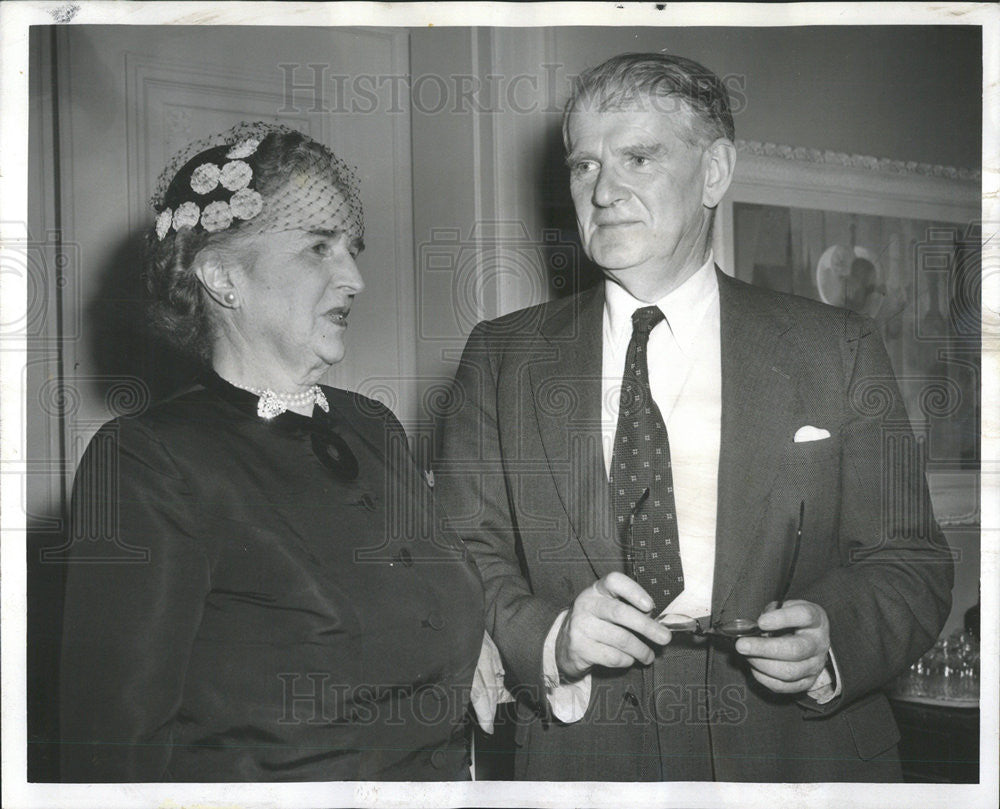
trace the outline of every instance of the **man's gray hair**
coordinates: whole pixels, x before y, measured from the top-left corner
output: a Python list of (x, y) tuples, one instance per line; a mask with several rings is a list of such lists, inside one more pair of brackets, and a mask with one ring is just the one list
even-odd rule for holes
[(711, 71), (695, 61), (679, 56), (655, 53), (629, 53), (613, 57), (577, 77), (564, 111), (562, 125), (564, 143), (569, 150), (568, 125), (570, 115), (578, 109), (599, 112), (619, 111), (638, 108), (672, 112), (684, 112), (685, 108), (693, 114), (691, 136), (696, 143), (707, 144), (719, 138), (735, 139), (735, 130), (727, 91), (721, 80)]

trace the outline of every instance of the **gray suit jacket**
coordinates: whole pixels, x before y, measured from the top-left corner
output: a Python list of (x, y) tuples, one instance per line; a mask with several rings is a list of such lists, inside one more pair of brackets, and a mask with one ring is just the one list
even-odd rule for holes
[[(594, 671), (592, 704), (582, 721), (566, 726), (548, 715), (541, 676), (543, 639), (557, 616), (592, 581), (623, 566), (623, 552), (612, 528), (611, 504), (600, 445), (603, 284), (573, 297), (523, 310), (475, 327), (460, 364), (436, 487), (441, 504), (478, 562), (487, 590), (487, 625), (503, 656), (510, 688), (520, 697), (517, 774), (528, 778), (622, 780), (713, 777), (720, 780), (803, 781), (900, 779), (895, 749), (898, 734), (886, 699), (878, 690), (932, 645), (949, 611), (952, 558), (932, 515), (923, 469), (923, 445), (914, 439), (886, 352), (871, 322), (844, 310), (746, 285), (719, 272), (722, 361), (722, 409), (713, 618), (756, 617), (778, 593), (794, 537), (800, 500), (806, 503), (804, 538), (789, 598), (803, 598), (825, 607), (842, 681), (842, 694), (826, 706), (773, 694), (752, 680), (744, 660), (722, 641), (689, 651), (675, 639), (650, 667)], [(795, 431), (806, 424), (826, 428), (830, 439), (793, 444)]]

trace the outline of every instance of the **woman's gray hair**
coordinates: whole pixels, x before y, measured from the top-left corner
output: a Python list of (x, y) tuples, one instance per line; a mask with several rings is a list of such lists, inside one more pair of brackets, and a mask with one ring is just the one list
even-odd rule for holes
[(673, 113), (689, 111), (693, 114), (690, 134), (693, 142), (704, 145), (720, 138), (735, 139), (735, 129), (727, 90), (719, 77), (696, 61), (679, 56), (654, 53), (630, 53), (616, 56), (578, 76), (564, 110), (562, 126), (564, 144), (569, 151), (568, 123), (572, 112), (584, 109), (594, 112), (608, 112), (640, 108)]

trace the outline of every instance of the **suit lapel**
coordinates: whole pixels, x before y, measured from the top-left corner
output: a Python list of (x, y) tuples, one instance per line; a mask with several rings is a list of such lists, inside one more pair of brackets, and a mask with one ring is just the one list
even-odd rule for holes
[(784, 336), (793, 325), (780, 308), (763, 302), (750, 288), (717, 271), (720, 292), (722, 399), (715, 566), (712, 612), (715, 617), (721, 616), (747, 562), (766, 539), (757, 530), (776, 476), (777, 458), (791, 440), (780, 415), (793, 406), (796, 394), (792, 376), (796, 363)]
[[(792, 407), (796, 396), (793, 374), (798, 361), (784, 335), (794, 326), (780, 308), (754, 294), (752, 289), (718, 271), (720, 296), (722, 398), (715, 566), (712, 613), (721, 615), (746, 563), (765, 540), (757, 530), (776, 476), (777, 459), (791, 440), (780, 415)], [(542, 338), (528, 370), (530, 391), (541, 442), (561, 505), (566, 511), (575, 540), (597, 577), (622, 568), (622, 552), (615, 539), (601, 437), (603, 284), (598, 284), (554, 312), (541, 326)], [(554, 553), (551, 560), (567, 558), (565, 553)]]
[[(575, 540), (597, 577), (622, 568), (622, 554), (611, 532), (612, 525), (610, 502), (602, 448), (601, 416), (604, 294), (602, 283), (570, 300), (542, 324), (539, 351), (529, 368), (531, 394), (542, 446), (562, 505), (566, 512)], [(565, 560), (569, 558), (564, 549), (549, 558)]]

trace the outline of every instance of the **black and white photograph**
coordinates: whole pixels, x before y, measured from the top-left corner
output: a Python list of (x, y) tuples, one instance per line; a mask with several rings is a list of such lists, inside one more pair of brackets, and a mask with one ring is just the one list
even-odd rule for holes
[(4, 807), (653, 806), (995, 806), (998, 798), (998, 319), (997, 93), (1000, 8), (994, 4), (311, 3), (129, 2), (4, 3), (0, 194)]

